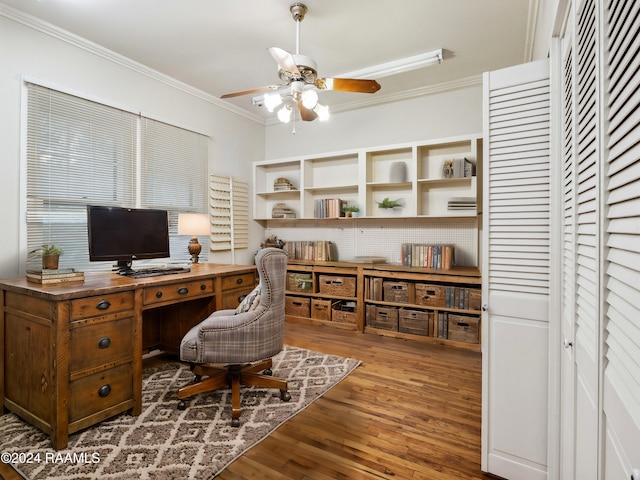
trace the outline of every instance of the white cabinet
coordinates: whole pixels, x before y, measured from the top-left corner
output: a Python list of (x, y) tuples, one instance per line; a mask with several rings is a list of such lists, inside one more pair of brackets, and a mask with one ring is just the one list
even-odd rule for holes
[[(476, 173), (481, 171), (482, 157), (482, 135), (470, 135), (459, 137), (330, 153), (326, 154), (255, 162), (254, 169), (255, 200), (254, 205), (254, 220), (271, 220), (273, 205), (284, 204), (294, 212), (297, 219), (330, 218), (337, 217), (335, 207), (319, 210), (319, 205), (323, 202), (341, 201), (358, 207), (360, 211), (357, 216), (370, 218), (413, 217), (475, 217), (479, 209), (477, 205), (481, 198)], [(443, 165), (447, 162), (457, 165), (468, 165), (466, 178), (463, 170), (457, 171), (458, 178), (444, 178)], [(276, 191), (274, 184), (283, 177), (292, 185), (290, 190)], [(385, 199), (398, 202), (400, 207), (384, 209), (378, 205)]]

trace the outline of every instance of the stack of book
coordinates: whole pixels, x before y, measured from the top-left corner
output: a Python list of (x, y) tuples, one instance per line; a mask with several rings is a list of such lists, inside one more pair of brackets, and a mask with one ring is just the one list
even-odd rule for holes
[(476, 199), (473, 197), (457, 197), (451, 198), (448, 202), (448, 210), (475, 210), (477, 205)]
[(421, 267), (437, 269), (451, 269), (455, 264), (455, 245), (438, 245), (422, 244), (404, 243), (401, 245), (402, 265), (408, 267)]
[(26, 277), (28, 281), (43, 284), (56, 284), (60, 283), (84, 281), (84, 272), (77, 271), (72, 268), (66, 268), (62, 269), (51, 270), (47, 269), (39, 269), (27, 270)]
[(282, 177), (278, 177), (274, 182), (274, 191), (288, 191), (295, 190), (295, 188), (292, 183), (287, 179)]

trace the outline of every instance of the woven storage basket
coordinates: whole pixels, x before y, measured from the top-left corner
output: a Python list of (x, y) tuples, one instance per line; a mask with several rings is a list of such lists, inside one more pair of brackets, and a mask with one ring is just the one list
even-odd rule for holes
[(355, 297), (356, 289), (356, 276), (341, 276), (319, 275), (319, 292), (322, 294), (349, 297)]

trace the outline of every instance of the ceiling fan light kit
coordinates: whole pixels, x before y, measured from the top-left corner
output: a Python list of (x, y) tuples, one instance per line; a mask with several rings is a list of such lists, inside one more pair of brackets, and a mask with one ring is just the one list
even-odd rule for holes
[(323, 122), (329, 118), (329, 108), (319, 102), (318, 90), (329, 90), (373, 94), (381, 88), (377, 81), (359, 78), (318, 78), (316, 61), (299, 53), (300, 36), (300, 25), (308, 9), (303, 3), (294, 3), (289, 7), (293, 19), (296, 23), (296, 51), (295, 55), (277, 47), (270, 47), (268, 51), (279, 66), (278, 75), (283, 84), (265, 86), (223, 95), (221, 98), (228, 98), (261, 92), (272, 91), (272, 93), (266, 93), (261, 101), (254, 98), (252, 104), (260, 106), (264, 105), (270, 112), (276, 111), (277, 118), (284, 123), (289, 123), (297, 110), (301, 120), (306, 121), (312, 121), (316, 119)]

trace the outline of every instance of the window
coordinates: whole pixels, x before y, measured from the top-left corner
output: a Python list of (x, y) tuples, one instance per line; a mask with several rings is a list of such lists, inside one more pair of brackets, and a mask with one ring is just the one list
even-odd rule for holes
[[(27, 192), (26, 211), (28, 252), (32, 252), (27, 267), (39, 267), (39, 254), (35, 252), (44, 244), (56, 244), (65, 250), (60, 267), (72, 267), (82, 270), (105, 270), (105, 262), (89, 262), (87, 240), (86, 206), (91, 204), (143, 208), (161, 208), (169, 211), (171, 261), (186, 262), (190, 259), (186, 247), (187, 239), (177, 236), (177, 219), (180, 212), (207, 213), (209, 137), (135, 114), (32, 83), (27, 83)], [(208, 253), (209, 238), (202, 238), (203, 252)]]

